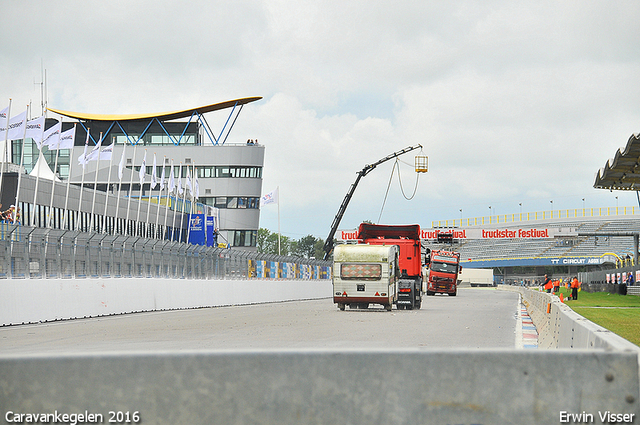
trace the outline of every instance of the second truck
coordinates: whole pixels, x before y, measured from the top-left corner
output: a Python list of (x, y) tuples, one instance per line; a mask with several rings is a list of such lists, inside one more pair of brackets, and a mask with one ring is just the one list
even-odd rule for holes
[(432, 250), (426, 258), (427, 273), (426, 282), (427, 286), (426, 293), (429, 296), (439, 293), (445, 293), (451, 296), (457, 296), (458, 275), (460, 271), (460, 254), (456, 252), (441, 250)]

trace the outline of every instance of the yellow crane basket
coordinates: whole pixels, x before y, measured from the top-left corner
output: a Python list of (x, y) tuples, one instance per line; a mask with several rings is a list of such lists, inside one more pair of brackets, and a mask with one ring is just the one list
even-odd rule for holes
[(428, 156), (422, 155), (416, 155), (415, 160), (415, 172), (418, 173), (424, 173), (428, 172)]

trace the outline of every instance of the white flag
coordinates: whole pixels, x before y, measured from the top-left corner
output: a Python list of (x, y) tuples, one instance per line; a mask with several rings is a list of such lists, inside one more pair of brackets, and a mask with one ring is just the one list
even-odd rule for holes
[(63, 149), (73, 149), (75, 137), (76, 129), (74, 124), (74, 127), (68, 130), (61, 133), (59, 137), (59, 140), (56, 146), (50, 146), (49, 148), (50, 150)]
[(3, 141), (4, 139), (4, 135), (6, 130), (8, 115), (9, 107), (7, 107), (0, 111), (0, 139), (1, 137)]
[(164, 189), (165, 185), (165, 177), (166, 179), (165, 170), (165, 166), (164, 161), (163, 159), (162, 174), (161, 172), (160, 186), (159, 190), (161, 191)]
[(193, 188), (190, 175), (190, 167), (188, 167), (187, 170), (186, 180), (186, 184), (185, 186), (189, 191), (192, 196), (193, 196)]
[(178, 174), (177, 187), (178, 195), (182, 195), (183, 194), (183, 190), (181, 180), (181, 163), (180, 165)]
[[(61, 122), (58, 122), (53, 126), (46, 130), (45, 131), (43, 136), (42, 145), (48, 146), (49, 150), (57, 150), (60, 139), (61, 129)], [(52, 148), (53, 145), (53, 149)]]
[(9, 119), (8, 129), (7, 140), (15, 140), (22, 139), (24, 136), (25, 127), (26, 125), (27, 111), (26, 111), (14, 117)]
[(118, 171), (119, 180), (121, 181), (123, 176), (123, 172), (125, 164), (125, 155), (126, 143), (124, 148), (123, 146), (123, 149), (121, 157), (119, 164)]
[(145, 180), (146, 164), (146, 155), (147, 153), (145, 149), (145, 154), (140, 168), (139, 175), (140, 184), (141, 186), (143, 185)]
[(42, 147), (43, 134), (45, 125), (45, 117), (41, 115), (41, 117), (34, 119), (28, 121), (27, 124), (25, 136), (27, 138), (31, 138), (37, 145), (40, 150)]
[(262, 197), (260, 201), (260, 206), (262, 206), (272, 204), (276, 204), (278, 203), (279, 193), (279, 188), (276, 188), (276, 189), (268, 193), (263, 196)]
[(101, 150), (99, 156), (100, 160), (105, 160), (110, 161), (112, 157), (114, 145), (114, 143), (112, 143), (112, 144), (106, 147)]
[(90, 135), (89, 136), (89, 132), (87, 129), (87, 136), (85, 142), (84, 150), (82, 154), (78, 157), (78, 161), (79, 165), (82, 165), (84, 169), (88, 161), (87, 160), (87, 151), (89, 139)]
[(151, 180), (151, 184), (150, 189), (152, 190), (157, 186), (158, 182), (156, 170), (156, 155), (154, 152), (153, 164)]
[(195, 194), (194, 192), (195, 199), (198, 199), (200, 194), (199, 189), (199, 184), (197, 176), (197, 171), (194, 171), (194, 186)]
[(98, 160), (98, 158), (103, 159), (100, 155), (100, 151), (102, 142), (102, 134), (100, 134), (100, 138), (98, 142), (89, 154), (85, 156), (85, 163), (87, 163), (94, 160)]
[(175, 182), (173, 168), (173, 161), (170, 168), (168, 187), (168, 191), (172, 193), (175, 187)]

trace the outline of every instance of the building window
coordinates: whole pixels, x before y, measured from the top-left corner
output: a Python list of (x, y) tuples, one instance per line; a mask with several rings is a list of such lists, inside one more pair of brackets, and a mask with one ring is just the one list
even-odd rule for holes
[(255, 197), (218, 197), (212, 198), (202, 197), (198, 199), (203, 203), (207, 205), (211, 205), (217, 208), (224, 209), (259, 209), (259, 198)]
[(228, 234), (230, 239), (229, 243), (235, 247), (255, 247), (257, 244), (257, 231), (253, 230), (230, 230)]

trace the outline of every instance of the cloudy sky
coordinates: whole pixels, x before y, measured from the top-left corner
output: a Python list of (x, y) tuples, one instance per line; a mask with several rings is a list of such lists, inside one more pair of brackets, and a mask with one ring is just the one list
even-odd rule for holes
[[(50, 2), (30, 0), (0, 0), (1, 19), (0, 32), (0, 110), (12, 98), (12, 110), (28, 103), (40, 114), (42, 69), (46, 69), (48, 106), (58, 109), (94, 113), (163, 112), (256, 95), (264, 98), (244, 108), (227, 142), (240, 143), (252, 137), (266, 146), (263, 194), (279, 186), (282, 233), (296, 239), (309, 234), (325, 238), (336, 213), (358, 170), (404, 147), (421, 144), (423, 148), (381, 165), (362, 180), (339, 228), (354, 228), (363, 220), (395, 224), (416, 223), (430, 228), (432, 221), (534, 211), (639, 205), (635, 193), (594, 190), (595, 172), (640, 129), (640, 3), (636, 1), (443, 1), (369, 1), (199, 0), (187, 2), (65, 0)], [(261, 212), (261, 226), (277, 232), (277, 206), (265, 206)], [(429, 157), (429, 173), (417, 175), (413, 170), (414, 152)], [(227, 115), (213, 113), (206, 117), (212, 126)]]

